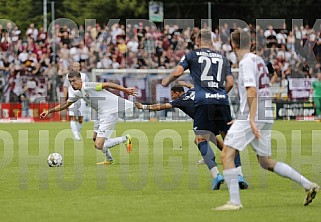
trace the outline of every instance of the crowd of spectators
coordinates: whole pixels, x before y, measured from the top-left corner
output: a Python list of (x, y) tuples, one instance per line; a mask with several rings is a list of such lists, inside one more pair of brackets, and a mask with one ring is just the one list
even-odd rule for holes
[[(33, 101), (38, 96), (45, 96), (47, 100), (55, 100), (55, 91), (53, 87), (58, 86), (69, 69), (72, 62), (77, 60), (81, 65), (81, 71), (90, 75), (91, 70), (96, 68), (109, 69), (122, 69), (126, 68), (139, 69), (171, 69), (176, 65), (184, 54), (195, 48), (195, 34), (199, 31), (198, 27), (188, 28), (181, 30), (178, 25), (167, 25), (162, 29), (146, 26), (142, 23), (124, 25), (120, 24), (115, 24), (110, 27), (98, 25), (85, 27), (79, 25), (79, 29), (56, 25), (54, 37), (45, 32), (43, 27), (31, 23), (25, 33), (10, 22), (5, 25), (0, 25), (0, 74), (1, 100), (7, 102), (19, 101), (21, 94)], [(321, 37), (320, 30), (314, 30), (307, 25), (300, 27), (295, 26), (292, 30), (287, 29), (285, 25), (283, 29), (275, 29), (271, 26), (265, 27), (250, 25), (249, 27), (253, 35), (253, 44), (259, 45), (263, 50), (263, 56), (265, 60), (270, 61), (279, 77), (279, 82), (290, 77), (300, 78), (304, 77), (309, 78), (314, 77), (320, 68), (321, 54)], [(229, 32), (231, 27), (225, 24), (221, 27), (215, 28), (212, 33), (215, 48), (223, 53), (230, 61), (233, 68), (237, 68), (237, 58), (230, 45)], [(315, 57), (317, 62), (311, 57), (311, 51)], [(307, 47), (301, 47), (307, 43)], [(39, 78), (36, 82), (35, 77)]]

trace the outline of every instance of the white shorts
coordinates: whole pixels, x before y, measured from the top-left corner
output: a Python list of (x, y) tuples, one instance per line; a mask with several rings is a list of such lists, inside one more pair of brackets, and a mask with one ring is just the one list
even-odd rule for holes
[(101, 116), (95, 121), (94, 126), (94, 132), (98, 133), (97, 134), (97, 137), (103, 137), (107, 139), (109, 139), (112, 134), (118, 119), (118, 113), (114, 113), (112, 114)]
[(241, 151), (245, 149), (248, 144), (250, 144), (254, 151), (260, 156), (272, 156), (271, 149), (271, 135), (272, 123), (258, 122), (257, 121), (256, 125), (261, 135), (260, 139), (256, 139), (252, 131), (249, 121), (240, 120), (236, 120), (231, 127), (228, 132), (224, 140), (224, 144), (237, 150)]
[(86, 102), (82, 99), (77, 100), (75, 103), (74, 103), (68, 107), (68, 116), (83, 116), (85, 112), (86, 106)]

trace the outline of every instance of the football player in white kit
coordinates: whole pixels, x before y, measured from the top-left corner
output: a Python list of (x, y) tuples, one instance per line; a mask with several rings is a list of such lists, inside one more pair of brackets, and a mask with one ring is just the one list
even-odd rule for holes
[(97, 111), (98, 117), (95, 127), (94, 139), (96, 148), (106, 154), (106, 160), (98, 164), (112, 164), (113, 162), (108, 159), (108, 155), (107, 153), (110, 147), (126, 142), (128, 154), (132, 149), (132, 144), (130, 135), (127, 135), (120, 137), (110, 139), (110, 138), (118, 119), (118, 113), (134, 107), (134, 103), (130, 101), (115, 95), (104, 89), (110, 88), (120, 90), (129, 95), (136, 95), (138, 91), (134, 88), (126, 88), (110, 82), (96, 83), (98, 82), (83, 82), (80, 73), (75, 71), (71, 71), (68, 76), (68, 79), (74, 91), (72, 95), (71, 94), (66, 102), (40, 114), (42, 118), (46, 117), (50, 113), (57, 112), (66, 109), (75, 102), (80, 99), (84, 99), (87, 104)]
[(224, 142), (224, 147), (221, 156), (224, 171), (223, 172), (224, 177), (229, 189), (230, 199), (227, 203), (222, 206), (215, 208), (215, 210), (238, 210), (244, 207), (241, 203), (238, 182), (238, 175), (240, 174), (234, 164), (234, 158), (236, 150), (243, 151), (249, 143), (257, 155), (258, 162), (263, 169), (271, 171), (283, 177), (289, 178), (302, 186), (306, 190), (306, 194), (303, 205), (306, 206), (311, 203), (319, 189), (319, 185), (310, 181), (287, 164), (273, 160), (271, 156), (271, 131), (273, 123), (273, 113), (271, 97), (270, 80), (267, 68), (262, 58), (250, 52), (251, 37), (249, 32), (241, 29), (236, 29), (231, 35), (231, 39), (232, 45), (239, 59), (239, 74), (238, 78), (239, 84), (240, 106), (239, 115), (231, 127), (226, 136)]
[[(80, 133), (82, 128), (83, 118), (84, 111), (86, 107), (85, 101), (82, 99), (80, 99), (74, 103), (70, 106), (68, 108), (68, 114), (70, 123), (70, 127), (74, 136), (74, 139), (78, 141), (82, 139)], [(68, 99), (69, 96), (74, 94), (74, 91), (70, 84), (68, 80), (68, 74), (67, 74), (64, 81), (63, 88), (64, 98)], [(72, 71), (76, 71), (79, 72), (80, 70), (80, 66), (79, 62), (73, 62), (72, 65)], [(82, 81), (84, 82), (88, 82), (89, 81), (88, 76), (84, 73), (80, 72)]]

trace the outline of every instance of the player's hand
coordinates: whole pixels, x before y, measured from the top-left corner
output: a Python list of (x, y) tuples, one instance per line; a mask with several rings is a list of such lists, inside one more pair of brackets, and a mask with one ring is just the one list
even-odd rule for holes
[(232, 125), (235, 121), (235, 119), (231, 120), (231, 121), (226, 124), (228, 125)]
[(169, 85), (168, 80), (168, 78), (163, 78), (162, 81), (162, 85), (163, 87), (167, 87)]
[(45, 111), (40, 114), (40, 118), (44, 118), (48, 116), (49, 112), (47, 111)]
[(256, 138), (259, 139), (261, 136), (260, 131), (258, 130), (254, 121), (250, 121), (250, 126), (251, 124), (252, 131)]
[(129, 88), (125, 88), (124, 92), (129, 95), (137, 96), (138, 95), (137, 90), (136, 88), (132, 87), (127, 87)]
[(142, 103), (136, 102), (135, 101), (135, 105), (138, 109), (142, 109), (143, 105)]

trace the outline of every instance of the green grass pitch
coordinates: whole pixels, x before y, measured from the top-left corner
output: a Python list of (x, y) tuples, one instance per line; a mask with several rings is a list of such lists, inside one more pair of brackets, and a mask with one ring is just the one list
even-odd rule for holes
[[(196, 166), (196, 161), (200, 158), (197, 148), (193, 143), (192, 122), (175, 122), (117, 123), (115, 136), (120, 136), (126, 131), (132, 133), (134, 150), (128, 155), (124, 144), (111, 149), (116, 161), (116, 165), (102, 166), (95, 163), (104, 159), (103, 154), (95, 150), (91, 139), (93, 123), (85, 123), (82, 133), (84, 139), (78, 143), (73, 141), (68, 121), (59, 123), (11, 124), (0, 124), (0, 221), (78, 221), (211, 221), (243, 221), (248, 222), (281, 221), (302, 222), (321, 221), (321, 195), (316, 197), (312, 204), (307, 207), (303, 206), (304, 192), (302, 188), (291, 181), (259, 169), (254, 152), (249, 148), (242, 153), (243, 172), (250, 186), (248, 190), (240, 191), (244, 209), (236, 212), (215, 212), (210, 209), (223, 204), (228, 200), (227, 187), (224, 183), (219, 191), (210, 191), (211, 179), (209, 172), (205, 166)], [(317, 183), (321, 184), (321, 123), (311, 122), (277, 121), (274, 126), (272, 146), (273, 146), (273, 157), (288, 163)], [(48, 154), (52, 152), (60, 152), (64, 158), (64, 165), (60, 168), (49, 168), (46, 162)], [(220, 163), (219, 152), (214, 150)], [(218, 168), (222, 171), (222, 167), (219, 163)]]

